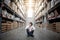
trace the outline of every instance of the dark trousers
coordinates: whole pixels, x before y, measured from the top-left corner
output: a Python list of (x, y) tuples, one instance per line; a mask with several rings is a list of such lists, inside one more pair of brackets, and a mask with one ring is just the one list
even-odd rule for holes
[(33, 34), (34, 30), (33, 29), (30, 33), (28, 29), (27, 28), (27, 35), (29, 36), (33, 36)]

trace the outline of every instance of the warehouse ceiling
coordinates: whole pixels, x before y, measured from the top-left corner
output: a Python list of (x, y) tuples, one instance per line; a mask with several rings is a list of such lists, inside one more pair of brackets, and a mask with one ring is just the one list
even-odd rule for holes
[[(24, 5), (26, 6), (27, 10), (29, 6), (32, 6), (32, 10), (33, 9), (37, 8), (34, 6), (37, 6), (39, 4), (40, 0), (22, 0), (24, 1)], [(29, 4), (30, 1), (31, 4)]]
[[(17, 1), (18, 6), (19, 8), (22, 12), (22, 14), (24, 17), (28, 15), (29, 17), (29, 15), (33, 16), (33, 13), (35, 17), (38, 13), (39, 11), (40, 8), (41, 10), (40, 4), (43, 3), (41, 2), (45, 0), (42, 0), (14, 0), (15, 1), (13, 2)], [(13, 0), (10, 0), (12, 1), (13, 1)]]
[(43, 0), (19, 0), (21, 5), (22, 5), (22, 9), (25, 15), (26, 13), (29, 17), (29, 15), (33, 16), (34, 15), (32, 14), (37, 15), (37, 11), (39, 11), (39, 9), (40, 5)]
[[(39, 8), (40, 2), (41, 0), (23, 0), (25, 6), (28, 14), (30, 15), (31, 14), (32, 15), (31, 13), (34, 12), (34, 15)], [(30, 10), (32, 10), (31, 12)], [(28, 10), (29, 10), (29, 11)], [(30, 11), (30, 12), (29, 11)], [(29, 14), (30, 13), (30, 14)]]

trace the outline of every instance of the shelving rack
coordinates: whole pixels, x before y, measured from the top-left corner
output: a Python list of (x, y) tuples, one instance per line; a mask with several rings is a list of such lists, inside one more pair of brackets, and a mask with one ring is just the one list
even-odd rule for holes
[[(60, 33), (60, 24), (59, 26), (60, 22), (60, 10), (59, 12), (60, 8), (60, 1), (58, 0), (59, 2), (50, 9), (49, 9), (47, 13), (48, 13), (47, 16), (51, 14), (53, 11), (54, 16), (49, 19), (50, 18), (47, 19), (49, 23), (48, 25), (50, 26), (46, 27), (50, 30), (52, 30), (52, 31)], [(55, 11), (56, 11), (56, 12), (55, 13)]]
[[(51, 12), (55, 12), (53, 11), (59, 8), (60, 10), (60, 2), (55, 5), (55, 6), (48, 10), (48, 14), (51, 14)], [(56, 17), (58, 18), (54, 18), (48, 21), (52, 22), (50, 23), (56, 22), (60, 22), (60, 17)]]
[[(0, 0), (0, 30), (2, 26), (1, 24), (2, 18), (1, 19), (2, 13), (2, 0)], [(0, 32), (1, 34), (1, 29)]]
[[(36, 22), (38, 23), (37, 24), (41, 25), (39, 24), (40, 22), (41, 21), (37, 22), (39, 19), (41, 19), (42, 16), (43, 20), (42, 18), (43, 22), (42, 24), (43, 26), (41, 27), (46, 27), (48, 29), (56, 32), (60, 32), (60, 24), (59, 26), (60, 20), (60, 10), (59, 12), (60, 8), (60, 0), (43, 0), (43, 2), (41, 4), (43, 3), (45, 6), (43, 10), (42, 9), (38, 11), (39, 12), (35, 14), (37, 14), (35, 18), (35, 22)], [(54, 15), (54, 16), (50, 18), (50, 16), (53, 16), (49, 14), (53, 13)], [(45, 14), (43, 15), (38, 15), (40, 14)], [(46, 24), (44, 24), (45, 21)], [(44, 3), (45, 1), (45, 5)], [(49, 15), (49, 19), (48, 17)], [(43, 8), (43, 7), (42, 6), (42, 8)], [(38, 7), (38, 9), (39, 9), (39, 8)], [(41, 12), (41, 10), (42, 10), (42, 11)], [(58, 12), (55, 12), (56, 11)], [(57, 13), (58, 13), (58, 14), (57, 15)], [(43, 16), (44, 16), (45, 17), (43, 17)], [(54, 24), (55, 24), (55, 25), (54, 26)]]
[[(1, 0), (0, 3), (1, 4), (0, 7), (0, 33), (3, 33), (16, 28), (19, 27), (21, 27), (21, 23), (22, 25), (23, 27), (24, 22), (25, 24), (25, 19), (24, 19), (16, 12), (10, 7), (5, 3), (4, 4), (4, 0)], [(12, 18), (8, 18), (8, 17), (9, 16), (5, 15), (6, 17), (3, 17), (4, 12), (2, 15), (2, 10), (6, 10), (7, 12), (7, 14), (11, 14), (11, 16), (14, 16), (13, 20)], [(14, 18), (19, 18), (19, 20), (18, 20)]]
[[(4, 7), (3, 8), (5, 9), (10, 13), (21, 19), (24, 21), (26, 21), (22, 18), (20, 18), (22, 17), (18, 15), (15, 11), (10, 8), (7, 4), (3, 3)], [(14, 20), (14, 19), (13, 18), (13, 20)]]

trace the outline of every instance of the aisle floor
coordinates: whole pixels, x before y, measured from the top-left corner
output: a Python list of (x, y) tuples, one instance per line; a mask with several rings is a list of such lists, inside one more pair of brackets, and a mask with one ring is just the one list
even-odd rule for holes
[(34, 33), (34, 38), (32, 37), (27, 37), (25, 29), (25, 27), (20, 27), (22, 28), (18, 28), (5, 33), (1, 34), (0, 35), (0, 40), (60, 40), (60, 36), (59, 33), (56, 33), (48, 30), (42, 29), (42, 30), (38, 27), (36, 27), (36, 29)]

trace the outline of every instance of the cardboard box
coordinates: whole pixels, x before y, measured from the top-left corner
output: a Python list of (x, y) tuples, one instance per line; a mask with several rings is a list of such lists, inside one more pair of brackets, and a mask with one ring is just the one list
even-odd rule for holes
[(7, 11), (6, 10), (2, 10), (2, 15), (3, 17), (7, 17)]
[(10, 4), (11, 9), (13, 9), (16, 13), (17, 11), (17, 5), (13, 2), (11, 3)]
[(4, 0), (4, 4), (5, 3), (9, 6), (10, 6), (10, 2), (12, 1), (8, 0)]
[(51, 3), (50, 1), (47, 5), (47, 9), (48, 11), (51, 7)]
[(17, 12), (17, 6), (15, 4), (15, 7), (14, 11)]
[(17, 27), (17, 22), (15, 20), (13, 23), (13, 28), (17, 28), (18, 26)]
[(54, 5), (54, 0), (52, 0), (51, 3), (51, 8), (54, 7), (55, 3)]
[(17, 13), (20, 14), (20, 10), (18, 9), (17, 8)]
[(7, 27), (7, 31), (11, 30), (11, 26), (9, 24)]
[(7, 30), (6, 26), (2, 26), (1, 28), (1, 32), (6, 32), (6, 28)]
[(14, 0), (15, 3), (19, 1), (18, 0)]
[(59, 32), (60, 32), (60, 22), (57, 22), (56, 25), (56, 31)]
[(14, 10), (16, 5), (15, 4), (13, 1), (11, 4), (11, 9), (13, 9)]
[(11, 25), (11, 29), (14, 29), (14, 26), (12, 22)]
[(53, 11), (55, 12), (55, 17), (57, 17), (59, 15), (57, 11), (58, 10)]
[(50, 25), (49, 23), (47, 28), (52, 31), (56, 32), (56, 23), (51, 23)]
[(60, 2), (60, 0), (54, 0), (55, 4), (55, 5)]

